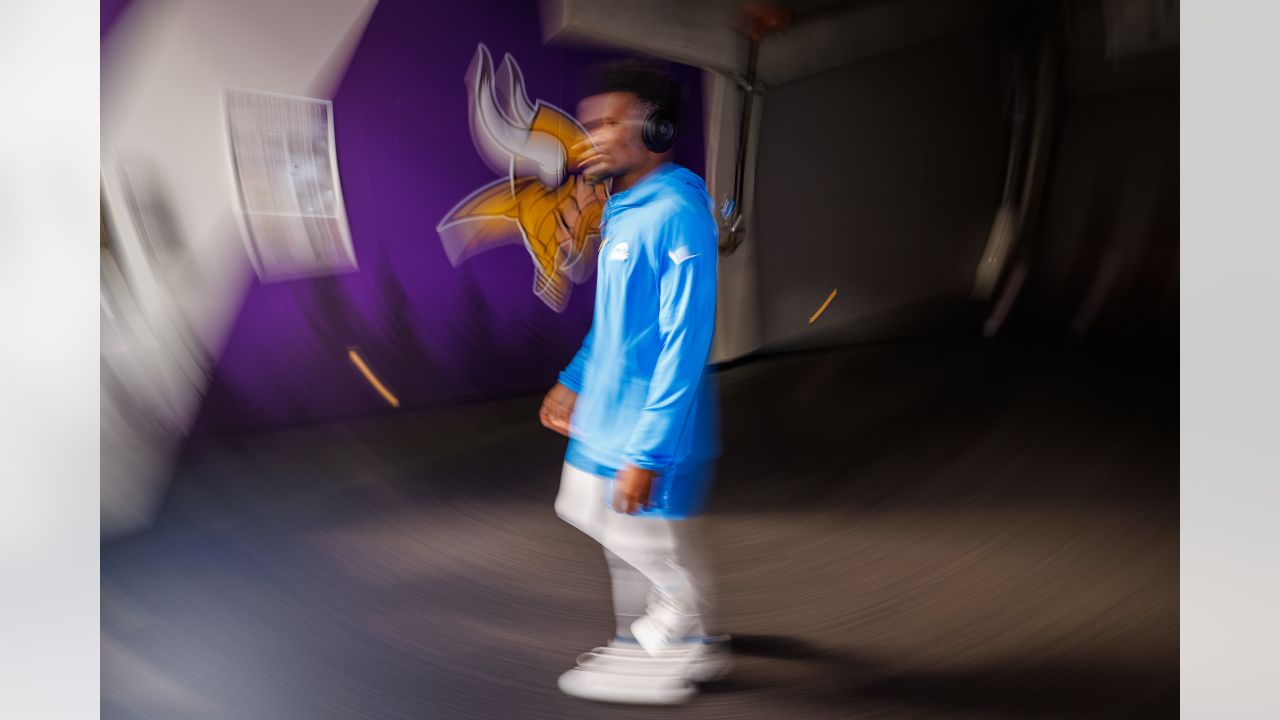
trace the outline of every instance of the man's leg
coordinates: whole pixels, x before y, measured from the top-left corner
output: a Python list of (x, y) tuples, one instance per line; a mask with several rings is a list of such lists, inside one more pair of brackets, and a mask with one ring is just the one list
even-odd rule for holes
[[(705, 613), (705, 576), (698, 568), (693, 522), (629, 516), (614, 511), (606, 502), (610, 482), (566, 465), (555, 506), (557, 515), (603, 544), (611, 575), (617, 640), (581, 655), (577, 666), (560, 675), (558, 687), (569, 695), (596, 700), (627, 703), (664, 704), (684, 702), (697, 691), (694, 683), (719, 678), (730, 666), (724, 648), (689, 642), (655, 654), (632, 643), (632, 625), (652, 612), (652, 607), (668, 597), (677, 598), (681, 607), (692, 607)], [(683, 633), (700, 639), (703, 633), (699, 615)]]
[(618, 636), (629, 636), (632, 622), (651, 608), (663, 605), (679, 616), (682, 634), (696, 637), (704, 634), (703, 618), (707, 612), (711, 586), (703, 564), (701, 544), (701, 521), (697, 519), (673, 520), (647, 515), (635, 516), (617, 512), (608, 504), (609, 481), (566, 464), (563, 468), (560, 488), (555, 503), (555, 511), (559, 517), (602, 544), (610, 568)]
[(637, 638), (649, 649), (657, 649), (657, 645), (668, 645), (704, 636), (703, 617), (707, 610), (709, 583), (702, 566), (699, 542), (699, 524), (697, 520), (673, 520), (657, 517), (628, 515), (606, 508), (604, 512), (602, 543), (608, 552), (643, 575), (652, 588), (646, 608), (646, 625), (657, 621), (661, 633), (656, 646), (653, 638)]
[(631, 625), (646, 612), (646, 606), (652, 587), (650, 581), (637, 569), (606, 548), (605, 553), (611, 577), (613, 604), (616, 626), (615, 636), (619, 639), (632, 640)]
[[(562, 474), (560, 489), (555, 502), (555, 510), (559, 517), (602, 544), (604, 540), (606, 515), (615, 513), (606, 506), (605, 491), (609, 481), (565, 464)], [(644, 614), (652, 585), (645, 575), (605, 547), (604, 551), (610, 572), (617, 637), (631, 640), (631, 623)]]
[(585, 533), (598, 542), (602, 542), (605, 513), (607, 509), (605, 498), (606, 481), (598, 477), (565, 463), (562, 470), (561, 483), (554, 507), (556, 513), (561, 519)]

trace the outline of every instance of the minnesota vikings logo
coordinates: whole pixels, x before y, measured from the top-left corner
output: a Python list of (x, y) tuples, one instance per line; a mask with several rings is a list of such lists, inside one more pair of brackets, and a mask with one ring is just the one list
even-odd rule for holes
[(541, 100), (530, 104), (520, 69), (508, 53), (495, 74), (488, 49), (481, 43), (466, 75), (469, 98), (468, 110), (472, 139), (484, 163), (502, 177), (478, 189), (451, 209), (437, 227), (445, 252), (454, 266), (490, 248), (521, 242), (534, 262), (533, 293), (557, 313), (565, 310), (573, 284), (581, 284), (592, 276), (599, 244), (601, 214), (608, 195), (606, 186), (569, 171), (579, 165), (581, 151), (574, 152), (575, 145), (588, 137), (584, 128), (565, 112)]

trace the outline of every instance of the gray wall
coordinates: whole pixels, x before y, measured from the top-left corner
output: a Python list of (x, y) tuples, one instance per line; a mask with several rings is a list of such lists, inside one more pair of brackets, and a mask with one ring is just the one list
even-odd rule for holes
[(1157, 341), (1176, 340), (1178, 332), (1179, 207), (1178, 202), (1179, 136), (1177, 86), (1170, 89), (1146, 88), (1073, 98), (1061, 118), (1060, 134), (1052, 161), (1042, 222), (1028, 242), (1030, 274), (1009, 325), (1012, 331)]
[[(997, 36), (992, 28), (928, 42), (766, 90), (760, 139), (755, 223), (762, 322), (765, 350), (793, 349), (889, 338), (962, 327), (977, 267), (1002, 190), (1005, 152)], [(807, 321), (834, 288), (840, 294), (813, 326)]]

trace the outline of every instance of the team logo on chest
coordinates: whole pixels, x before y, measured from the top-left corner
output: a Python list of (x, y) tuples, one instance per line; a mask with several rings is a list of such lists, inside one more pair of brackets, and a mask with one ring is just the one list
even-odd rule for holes
[(621, 242), (615, 245), (608, 256), (608, 261), (625, 261), (629, 259), (630, 255), (629, 246), (627, 242)]

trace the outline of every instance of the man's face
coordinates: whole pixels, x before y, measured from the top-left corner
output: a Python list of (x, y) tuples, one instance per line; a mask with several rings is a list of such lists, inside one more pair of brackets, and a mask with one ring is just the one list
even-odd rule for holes
[(589, 153), (582, 163), (583, 174), (603, 178), (619, 177), (642, 166), (650, 152), (644, 145), (641, 132), (647, 108), (633, 94), (624, 92), (612, 92), (587, 97), (580, 102), (578, 108), (578, 118), (588, 132), (595, 147), (595, 154)]

